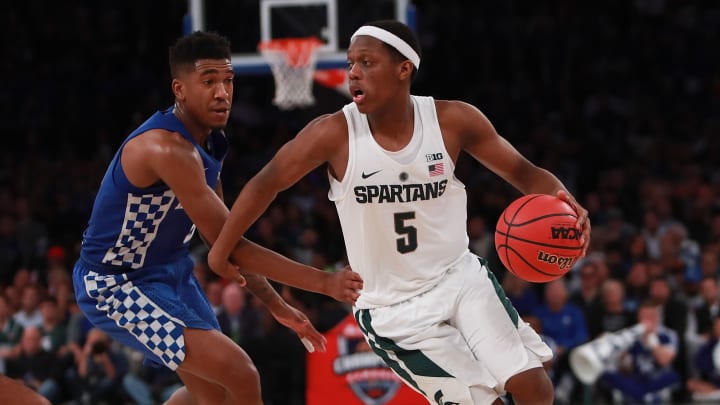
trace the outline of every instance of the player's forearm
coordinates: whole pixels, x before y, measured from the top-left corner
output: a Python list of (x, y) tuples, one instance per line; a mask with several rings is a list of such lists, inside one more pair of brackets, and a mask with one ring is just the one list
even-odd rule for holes
[(330, 274), (306, 265), (301, 264), (243, 238), (232, 252), (232, 260), (240, 269), (243, 274), (248, 272), (263, 276), (286, 285), (327, 295), (327, 282)]
[(285, 302), (282, 298), (267, 280), (265, 277), (257, 274), (244, 272), (243, 275), (245, 277), (246, 283), (245, 287), (263, 303), (268, 309), (272, 310), (277, 307), (285, 304)]
[(515, 186), (525, 194), (542, 194), (555, 195), (558, 191), (563, 190), (567, 191), (566, 187), (563, 184), (554, 174), (547, 170), (542, 168), (538, 168), (532, 171), (532, 174), (528, 176), (526, 175), (521, 177), (522, 183)]

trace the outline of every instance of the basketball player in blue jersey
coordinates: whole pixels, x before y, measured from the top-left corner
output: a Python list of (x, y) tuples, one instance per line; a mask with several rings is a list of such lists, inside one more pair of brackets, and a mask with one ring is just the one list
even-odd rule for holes
[[(98, 192), (73, 275), (77, 303), (90, 321), (115, 339), (144, 353), (147, 361), (176, 371), (185, 385), (169, 399), (168, 404), (262, 404), (259, 377), (251, 360), (241, 348), (220, 332), (216, 317), (193, 274), (194, 264), (189, 255), (189, 243), (196, 229), (207, 242), (213, 243), (229, 212), (222, 200), (220, 170), (229, 145), (222, 131), (228, 120), (233, 92), (233, 78), (229, 42), (218, 34), (197, 32), (178, 40), (170, 49), (169, 56), (175, 105), (155, 114), (127, 137), (111, 162)], [(222, 269), (218, 275), (246, 285), (267, 307), (279, 322), (293, 329), (309, 348), (324, 350), (325, 340), (312, 326), (305, 315), (285, 302), (263, 276), (300, 288), (326, 294), (341, 301), (353, 304), (363, 283), (356, 273), (346, 270), (332, 274), (299, 264), (243, 239), (236, 245), (232, 255), (235, 267)]]
[(575, 207), (586, 250), (591, 230), (586, 210), (580, 206), (556, 177), (525, 159), (510, 143), (498, 135), (488, 119), (476, 108), (460, 101), (444, 101), (410, 95), (411, 79), (420, 65), (420, 50), (413, 31), (397, 21), (379, 21), (362, 26), (353, 34), (347, 55), (350, 92), (354, 100), (340, 111), (314, 119), (297, 136), (282, 147), (271, 160), (241, 191), (221, 232), (209, 254), (209, 265), (221, 273), (233, 269), (228, 259), (236, 243), (278, 194), (320, 165), (328, 163), (330, 187), (329, 198), (336, 203), (351, 267), (363, 277), (364, 288), (354, 307), (354, 315), (370, 346), (396, 374), (432, 404), (503, 404), (500, 396), (509, 391), (517, 404), (552, 404), (553, 386), (541, 364), (553, 357), (550, 349), (528, 325), (520, 319), (483, 259), (470, 254), (466, 220), (467, 203), (465, 187), (453, 174), (457, 158), (463, 150), (524, 193), (555, 194)]

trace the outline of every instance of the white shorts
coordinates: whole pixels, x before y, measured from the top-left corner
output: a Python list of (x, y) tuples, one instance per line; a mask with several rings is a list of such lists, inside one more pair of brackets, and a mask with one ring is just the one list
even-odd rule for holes
[(355, 317), (370, 346), (406, 384), (425, 396), (431, 404), (446, 403), (469, 404), (490, 404), (505, 393), (505, 383), (511, 377), (523, 371), (537, 367), (552, 358), (551, 350), (528, 324), (521, 320), (492, 273), (488, 270), (483, 260), (472, 254), (468, 254), (450, 269), (439, 284), (427, 292), (395, 305), (371, 309), (354, 309)]

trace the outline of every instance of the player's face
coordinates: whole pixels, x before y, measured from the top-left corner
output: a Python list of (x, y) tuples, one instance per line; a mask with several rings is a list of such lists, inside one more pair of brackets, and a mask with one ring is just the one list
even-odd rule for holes
[(353, 40), (348, 49), (347, 57), (348, 65), (349, 90), (359, 110), (365, 113), (397, 91), (399, 82), (400, 64), (397, 59), (393, 57), (389, 49), (378, 39), (368, 36), (358, 36)]
[(233, 82), (234, 74), (229, 59), (201, 59), (196, 62), (193, 69), (184, 78), (186, 95), (185, 100), (185, 108), (202, 126), (212, 128), (222, 128), (226, 126), (229, 116), (233, 94)]

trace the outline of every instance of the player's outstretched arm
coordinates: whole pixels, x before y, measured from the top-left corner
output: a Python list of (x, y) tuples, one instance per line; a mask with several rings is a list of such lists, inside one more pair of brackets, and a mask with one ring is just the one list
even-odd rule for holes
[(536, 166), (526, 158), (507, 140), (498, 134), (493, 125), (484, 114), (475, 107), (467, 103), (456, 101), (436, 101), (439, 121), (445, 135), (446, 146), (455, 160), (461, 151), (467, 152), (483, 165), (508, 182), (524, 194), (542, 194), (555, 195), (567, 202), (575, 209), (578, 214), (577, 227), (583, 230), (582, 237), (584, 245), (583, 256), (589, 246), (590, 234), (590, 223), (587, 210), (579, 204), (559, 179), (546, 169)]
[[(126, 144), (122, 159), (122, 163), (129, 179), (133, 181), (133, 172), (140, 172), (138, 186), (147, 186), (161, 180), (171, 188), (200, 233), (210, 244), (214, 244), (228, 215), (228, 209), (218, 195), (205, 182), (204, 171), (201, 158), (193, 146), (179, 135), (162, 131), (149, 131)], [(339, 288), (343, 284), (336, 281), (341, 275), (331, 274), (299, 263), (245, 240), (237, 245), (242, 248), (232, 256), (238, 259), (238, 264), (243, 270), (262, 275), (287, 285), (306, 290), (321, 293), (346, 302), (354, 302), (358, 293)], [(223, 277), (246, 284), (238, 267), (216, 267), (212, 270)]]
[[(287, 189), (312, 170), (329, 161), (347, 139), (347, 130), (339, 125), (345, 123), (341, 113), (333, 115), (321, 117), (308, 124), (295, 138), (284, 145), (267, 165), (247, 183), (238, 196), (223, 227), (208, 256), (208, 263), (213, 270), (220, 272), (231, 272), (240, 269), (254, 272), (258, 269), (262, 269), (264, 275), (272, 279), (278, 280), (269, 274), (284, 263), (287, 268), (286, 258), (258, 246), (243, 237), (247, 230), (269, 206), (279, 192)], [(358, 297), (357, 290), (362, 289), (362, 282), (356, 273), (348, 272), (339, 272), (324, 280), (323, 293), (347, 303), (349, 294), (353, 302)], [(312, 288), (298, 287), (316, 292), (320, 285), (316, 285)]]

